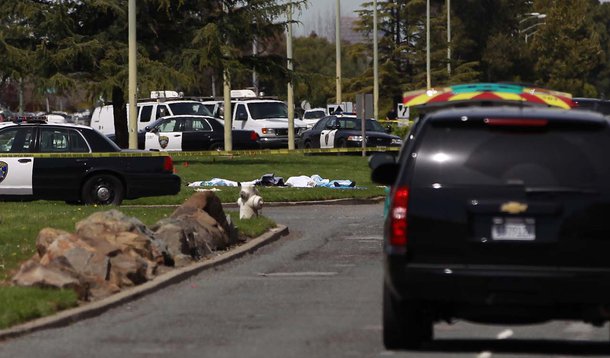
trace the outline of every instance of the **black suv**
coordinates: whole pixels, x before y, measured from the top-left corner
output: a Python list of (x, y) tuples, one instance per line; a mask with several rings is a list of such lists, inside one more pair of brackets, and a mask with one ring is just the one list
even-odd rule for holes
[(384, 229), (384, 247), (383, 338), (388, 349), (416, 348), (433, 338), (433, 323), (443, 320), (449, 322), (456, 318), (485, 323), (536, 323), (554, 319), (577, 320), (599, 325), (610, 319), (610, 164), (610, 122), (600, 114), (588, 111), (559, 110), (544, 108), (499, 106), (495, 107), (469, 107), (438, 110), (416, 122), (395, 161), (376, 158), (372, 176), (374, 182), (391, 186), (390, 202)]

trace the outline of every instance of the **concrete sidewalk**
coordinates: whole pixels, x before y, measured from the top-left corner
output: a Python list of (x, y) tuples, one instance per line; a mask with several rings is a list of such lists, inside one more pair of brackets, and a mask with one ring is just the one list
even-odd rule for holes
[(172, 270), (156, 277), (152, 280), (98, 301), (84, 304), (78, 307), (61, 311), (54, 315), (41, 318), (6, 329), (0, 331), (0, 341), (43, 329), (64, 326), (77, 321), (99, 315), (111, 308), (127, 303), (145, 295), (182, 281), (198, 273), (236, 259), (253, 252), (259, 248), (278, 239), (283, 236), (288, 234), (288, 228), (283, 225), (279, 225), (266, 233), (243, 244), (221, 253), (216, 256), (194, 263), (188, 266)]

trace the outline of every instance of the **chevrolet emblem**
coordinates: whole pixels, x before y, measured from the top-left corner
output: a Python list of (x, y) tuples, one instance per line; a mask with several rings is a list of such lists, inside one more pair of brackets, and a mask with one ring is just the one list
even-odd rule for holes
[(510, 202), (508, 202), (501, 205), (500, 210), (501, 212), (505, 212), (511, 214), (518, 214), (526, 211), (529, 205), (513, 201)]

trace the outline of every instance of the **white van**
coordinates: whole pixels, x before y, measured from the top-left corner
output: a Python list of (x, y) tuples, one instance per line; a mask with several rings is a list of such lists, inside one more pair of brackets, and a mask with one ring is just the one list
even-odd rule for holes
[[(262, 148), (288, 148), (288, 111), (286, 103), (279, 100), (253, 96), (246, 96), (238, 98), (232, 98), (231, 102), (232, 116), (232, 129), (253, 130), (259, 135)], [(224, 117), (223, 108), (225, 103), (221, 100), (213, 100), (209, 101), (203, 101), (204, 105), (213, 110), (214, 117), (222, 121)], [(302, 131), (306, 129), (306, 124), (301, 120), (295, 117), (294, 122), (295, 138)], [(232, 95), (239, 92), (232, 91)]]
[[(201, 101), (185, 99), (179, 98), (154, 98), (138, 101), (137, 106), (137, 111), (138, 115), (137, 126), (138, 131), (144, 130), (146, 126), (153, 123), (156, 119), (170, 115), (197, 115), (212, 116), (212, 113), (205, 107)], [(115, 134), (113, 105), (105, 105), (100, 107), (95, 108), (91, 117), (90, 126), (106, 135)], [(126, 105), (127, 113), (129, 119), (129, 104)]]

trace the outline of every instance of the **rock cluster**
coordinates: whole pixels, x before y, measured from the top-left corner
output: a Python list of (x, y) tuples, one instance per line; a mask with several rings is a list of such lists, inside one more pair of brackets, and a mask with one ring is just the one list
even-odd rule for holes
[(196, 193), (181, 206), (176, 209), (169, 218), (161, 220), (150, 229), (136, 218), (126, 216), (116, 209), (95, 213), (76, 224), (74, 233), (51, 228), (44, 228), (39, 232), (36, 242), (37, 253), (29, 260), (22, 265), (12, 281), (14, 285), (66, 288), (74, 289), (78, 293), (81, 300), (94, 300), (106, 297), (121, 290), (150, 280), (165, 269), (172, 266), (182, 266), (205, 257), (217, 250), (222, 250), (237, 242), (237, 232), (223, 211), (220, 200), (213, 192), (205, 191)]

